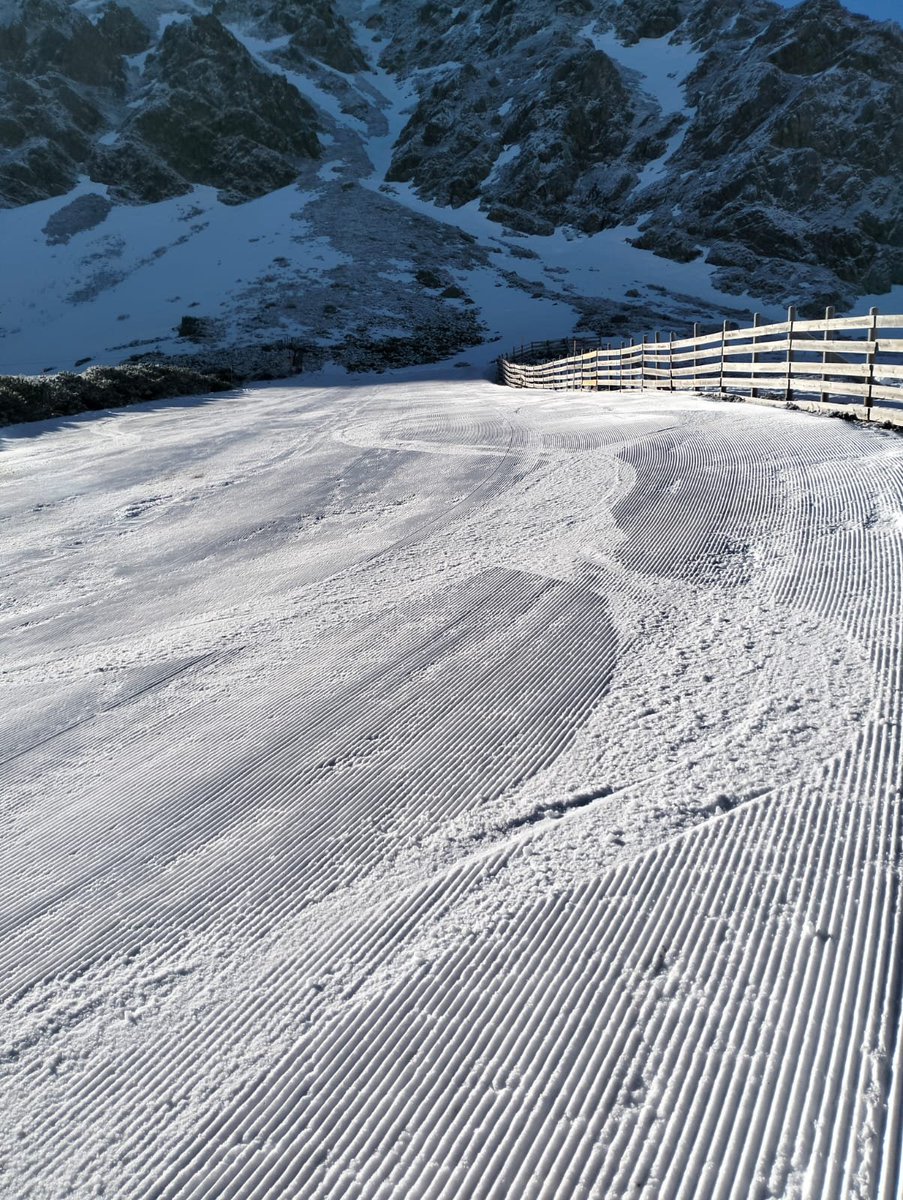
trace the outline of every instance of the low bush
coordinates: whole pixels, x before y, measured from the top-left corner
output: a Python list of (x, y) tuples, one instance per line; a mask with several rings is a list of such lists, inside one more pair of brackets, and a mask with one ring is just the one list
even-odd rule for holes
[(415, 328), (411, 336), (405, 337), (398, 336), (371, 339), (361, 335), (348, 336), (343, 343), (332, 350), (332, 359), (346, 367), (349, 372), (381, 372), (389, 369), (441, 361), (484, 341), (485, 330), (472, 312), (451, 310), (440, 322), (423, 324)]
[(80, 374), (66, 372), (40, 377), (16, 376), (0, 376), (0, 424), (27, 422), (134, 404), (152, 400), (227, 390), (233, 385), (224, 373), (205, 373), (182, 367), (150, 363), (137, 363), (118, 366), (96, 366)]

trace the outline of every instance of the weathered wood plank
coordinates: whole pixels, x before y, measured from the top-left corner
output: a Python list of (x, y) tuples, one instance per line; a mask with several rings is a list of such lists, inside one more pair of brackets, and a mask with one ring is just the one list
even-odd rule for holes
[(702, 335), (695, 337), (677, 339), (673, 344), (675, 350), (681, 350), (696, 347), (702, 347), (714, 343), (720, 346), (721, 336), (721, 331), (719, 330), (710, 334)]
[(872, 319), (869, 314), (851, 317), (810, 320), (797, 320), (794, 324), (794, 332), (821, 332), (839, 330), (846, 330), (867, 329), (871, 327)]
[[(755, 346), (756, 354), (779, 353), (784, 355), (784, 361), (786, 365), (786, 354), (789, 349), (796, 344), (796, 340), (784, 339), (762, 342), (757, 339)], [(752, 354), (754, 348), (751, 340), (750, 343), (725, 345), (724, 352), (725, 357), (734, 357)]]
[(695, 377), (706, 377), (710, 375), (716, 376), (720, 374), (721, 368), (720, 360), (710, 364), (699, 364), (695, 367), (691, 365), (687, 367), (675, 368), (673, 372), (675, 378), (688, 379)]
[(903, 388), (891, 385), (882, 385), (877, 383), (873, 385), (872, 391), (873, 397), (894, 401), (903, 408)]
[[(726, 367), (726, 373), (743, 377), (753, 374), (787, 374), (787, 366), (786, 362), (752, 363), (732, 363)], [(842, 363), (832, 362), (827, 365), (827, 376), (841, 378), (848, 376), (857, 378), (868, 377), (870, 367), (865, 363)], [(824, 368), (820, 362), (801, 362), (794, 360), (792, 365), (791, 377), (821, 376)]]
[(696, 350), (689, 352), (679, 353), (675, 353), (673, 357), (673, 362), (689, 362), (706, 359), (713, 357), (720, 358), (720, 345), (700, 350)]
[(801, 379), (794, 382), (794, 390), (801, 393), (810, 394), (817, 394), (821, 393), (838, 396), (864, 397), (868, 395), (869, 388), (867, 383), (848, 382), (841, 382), (829, 380), (822, 382), (811, 379), (805, 380)]
[(850, 340), (830, 340), (800, 339), (794, 338), (791, 343), (791, 347), (795, 352), (806, 353), (848, 353), (862, 355), (874, 353), (879, 344), (874, 341), (848, 339)]

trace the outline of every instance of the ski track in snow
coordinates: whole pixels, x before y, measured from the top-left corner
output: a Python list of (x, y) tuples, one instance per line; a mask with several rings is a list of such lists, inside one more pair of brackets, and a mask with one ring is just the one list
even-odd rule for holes
[(0, 510), (4, 586), (0, 604), (0, 798), (2, 1191), (15, 1197), (266, 1198), (896, 1197), (900, 1183), (900, 739), (903, 444), (890, 435), (797, 413), (722, 405), (690, 396), (514, 393), (476, 381), (420, 382), (410, 379), (315, 388), (260, 387), (211, 402), (176, 401), (4, 432), (0, 442)]

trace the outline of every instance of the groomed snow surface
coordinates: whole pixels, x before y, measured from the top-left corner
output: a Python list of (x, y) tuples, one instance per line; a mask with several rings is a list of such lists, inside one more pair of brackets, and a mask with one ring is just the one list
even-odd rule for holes
[(0, 431), (2, 839), (2, 1195), (155, 1200), (347, 1199), (897, 1197), (900, 1184), (900, 736), (903, 441), (835, 420), (677, 396), (516, 393), (473, 379), (396, 380), (258, 389)]

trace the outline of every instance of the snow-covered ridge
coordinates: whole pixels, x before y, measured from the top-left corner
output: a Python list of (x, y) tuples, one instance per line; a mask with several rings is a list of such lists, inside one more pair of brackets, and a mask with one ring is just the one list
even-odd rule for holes
[[(766, 0), (713, 12), (695, 0), (677, 7), (599, 2), (578, 17), (526, 1), (505, 17), (502, 5), (422, 6), (408, 0), (373, 6), (315, 0), (301, 25), (288, 9), (235, 0), (215, 10), (207, 2), (62, 5), (52, 0), (18, 0), (5, 9), (9, 32), (0, 39), (0, 71), (27, 80), (34, 104), (2, 109), (23, 137), (3, 151), (1, 233), (14, 252), (0, 292), (0, 371), (58, 369), (145, 352), (191, 351), (174, 333), (184, 315), (204, 316), (211, 348), (280, 338), (317, 346), (380, 328), (454, 322), (472, 312), (490, 337), (513, 342), (586, 330), (607, 335), (782, 311), (788, 302), (895, 308), (903, 264), (887, 233), (899, 219), (899, 190), (883, 172), (900, 118), (889, 102), (900, 56), (896, 28), (853, 18), (830, 0), (812, 0), (787, 13)], [(407, 256), (411, 266), (407, 292), (381, 263)], [(815, 27), (824, 64), (805, 57)], [(205, 218), (178, 222), (196, 202)], [(853, 111), (848, 83), (866, 107)], [(463, 254), (462, 234), (478, 243)], [(187, 153), (178, 134), (191, 128)], [(398, 230), (410, 230), (398, 254)]]

